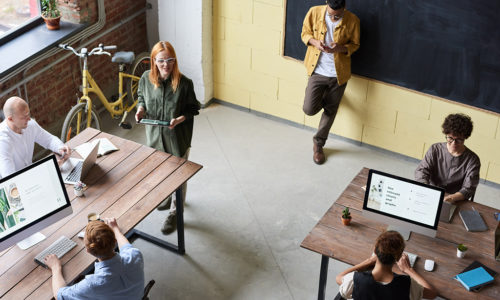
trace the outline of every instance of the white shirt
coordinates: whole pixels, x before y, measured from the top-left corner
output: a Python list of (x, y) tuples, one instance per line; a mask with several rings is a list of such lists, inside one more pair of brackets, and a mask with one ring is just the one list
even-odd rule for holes
[[(318, 61), (316, 68), (314, 72), (321, 75), (329, 77), (337, 77), (336, 69), (334, 61), (334, 54), (332, 53), (321, 52)], [(325, 35), (325, 39), (324, 44), (329, 47), (331, 47), (331, 43), (334, 43), (333, 34), (336, 27), (340, 22), (342, 18), (334, 22), (330, 18), (326, 12), (325, 14), (325, 20), (327, 27), (327, 31)]]
[(28, 122), (27, 128), (22, 130), (21, 134), (14, 132), (7, 124), (7, 119), (0, 123), (0, 178), (5, 177), (31, 164), (35, 142), (45, 148), (58, 153), (60, 148), (64, 146), (61, 140), (51, 134), (38, 125), (39, 124), (33, 119)]
[[(352, 300), (352, 296), (354, 283), (354, 272), (346, 274), (343, 278), (342, 284), (339, 287), (339, 291), (341, 295), (344, 299)], [(418, 300), (422, 299), (423, 293), (423, 288), (420, 284), (410, 277), (411, 281), (410, 288), (410, 300)], [(379, 282), (382, 284), (389, 284), (387, 283)]]

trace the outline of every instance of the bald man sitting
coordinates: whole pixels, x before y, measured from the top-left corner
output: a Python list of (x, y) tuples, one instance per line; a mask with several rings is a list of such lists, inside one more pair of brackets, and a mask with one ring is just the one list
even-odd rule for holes
[(0, 123), (0, 178), (5, 177), (31, 164), (34, 148), (34, 142), (45, 148), (60, 155), (62, 161), (69, 157), (70, 149), (59, 139), (40, 127), (36, 121), (30, 118), (30, 111), (27, 103), (22, 99), (18, 97), (11, 97), (5, 103), (3, 109), (5, 117), (4, 121)]

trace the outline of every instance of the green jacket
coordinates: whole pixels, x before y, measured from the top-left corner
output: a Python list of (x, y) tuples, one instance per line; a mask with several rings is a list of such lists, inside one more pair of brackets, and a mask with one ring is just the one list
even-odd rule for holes
[(186, 117), (185, 121), (178, 125), (172, 130), (167, 127), (153, 126), (145, 125), (146, 131), (147, 145), (158, 150), (163, 151), (182, 158), (186, 151), (191, 145), (193, 129), (193, 116), (199, 114), (200, 104), (196, 99), (193, 86), (192, 80), (182, 75), (177, 91), (173, 93), (170, 77), (166, 80), (157, 88), (149, 81), (149, 71), (146, 71), (141, 78), (138, 89), (138, 107), (143, 106), (146, 111), (145, 118), (159, 120), (169, 121), (182, 115)]

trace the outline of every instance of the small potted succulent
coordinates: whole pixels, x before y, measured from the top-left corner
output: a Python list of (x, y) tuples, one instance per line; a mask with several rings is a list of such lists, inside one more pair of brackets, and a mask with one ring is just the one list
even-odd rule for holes
[(352, 218), (349, 209), (349, 207), (347, 207), (342, 211), (342, 215), (341, 219), (344, 226), (345, 224), (346, 226), (350, 225), (351, 220)]
[(469, 249), (463, 244), (459, 244), (457, 247), (457, 257), (462, 258), (465, 256), (466, 252)]
[(60, 24), (61, 12), (58, 10), (57, 5), (57, 0), (41, 0), (41, 8), (42, 12), (41, 15), (45, 22), (48, 29), (51, 30), (57, 30), (60, 28)]
[(83, 191), (86, 186), (83, 182), (79, 181), (74, 184), (74, 192), (76, 196), (80, 197), (84, 195)]

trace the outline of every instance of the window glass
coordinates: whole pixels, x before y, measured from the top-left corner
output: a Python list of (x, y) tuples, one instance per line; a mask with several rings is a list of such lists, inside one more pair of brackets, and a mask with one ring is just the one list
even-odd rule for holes
[(4, 37), (8, 33), (10, 33), (20, 28), (32, 19), (40, 16), (38, 0), (0, 0), (0, 38)]

